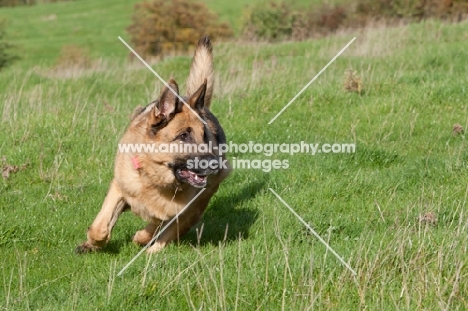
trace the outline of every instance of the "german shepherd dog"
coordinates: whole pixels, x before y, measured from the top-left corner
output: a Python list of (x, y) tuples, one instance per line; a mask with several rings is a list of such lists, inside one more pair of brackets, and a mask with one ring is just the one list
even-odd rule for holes
[(229, 175), (230, 169), (228, 165), (220, 165), (213, 169), (211, 164), (208, 168), (199, 168), (188, 165), (189, 161), (221, 161), (226, 164), (225, 156), (214, 151), (221, 144), (226, 144), (225, 134), (217, 119), (209, 110), (212, 96), (214, 80), (212, 52), (212, 46), (209, 37), (203, 37), (199, 41), (195, 51), (186, 85), (186, 95), (183, 102), (173, 92), (179, 93), (177, 84), (172, 78), (168, 83), (171, 89), (166, 86), (161, 93), (159, 99), (135, 113), (129, 127), (121, 139), (120, 144), (157, 144), (177, 145), (191, 144), (197, 146), (212, 144), (211, 152), (152, 152), (126, 153), (118, 152), (115, 161), (114, 177), (100, 211), (87, 232), (87, 241), (77, 247), (76, 252), (84, 253), (100, 249), (105, 246), (111, 236), (111, 232), (120, 214), (128, 209), (148, 222), (147, 226), (134, 234), (133, 241), (140, 245), (145, 245), (199, 193), (202, 187), (206, 189), (190, 205), (158, 238), (147, 250), (148, 254), (157, 252), (170, 242), (176, 240), (198, 222), (219, 185)]

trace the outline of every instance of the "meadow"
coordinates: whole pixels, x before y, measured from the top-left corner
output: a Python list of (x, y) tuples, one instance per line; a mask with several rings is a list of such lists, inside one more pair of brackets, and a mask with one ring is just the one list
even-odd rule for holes
[[(213, 198), (202, 221), (183, 238), (156, 255), (141, 255), (120, 277), (116, 275), (141, 249), (130, 241), (134, 233), (145, 225), (142, 220), (127, 212), (118, 221), (109, 244), (101, 252), (85, 255), (74, 254), (75, 247), (85, 239), (86, 231), (101, 206), (111, 179), (118, 140), (124, 131), (134, 108), (156, 99), (163, 84), (140, 62), (128, 62), (128, 50), (116, 37), (127, 39), (124, 28), (130, 23), (132, 2), (107, 0), (70, 2), (0, 10), (0, 16), (9, 20), (9, 34), (22, 58), (0, 73), (0, 160), (2, 167), (17, 165), (19, 170), (0, 180), (0, 306), (2, 310), (367, 310), (468, 310), (467, 204), (468, 184), (468, 148), (465, 133), (454, 133), (453, 124), (468, 127), (468, 23), (450, 24), (434, 21), (390, 27), (375, 27), (338, 33), (329, 37), (301, 42), (266, 43), (262, 42), (215, 42), (216, 85), (212, 109), (224, 127), (228, 140), (238, 143), (356, 143), (355, 154), (285, 154), (265, 155), (232, 153), (229, 158), (289, 160), (289, 168), (270, 171), (238, 169), (233, 172)], [(173, 75), (183, 90), (192, 55), (182, 55), (151, 63), (153, 69), (166, 79)], [(91, 54), (92, 65), (64, 67), (55, 65), (63, 44), (78, 44)], [(268, 189), (276, 191), (358, 273), (355, 277), (295, 217)], [(272, 124), (267, 123), (355, 36), (355, 42)], [(345, 73), (354, 69), (364, 85), (361, 93), (344, 91)], [(206, 1), (228, 21), (243, 2), (221, 5), (219, 1)]]

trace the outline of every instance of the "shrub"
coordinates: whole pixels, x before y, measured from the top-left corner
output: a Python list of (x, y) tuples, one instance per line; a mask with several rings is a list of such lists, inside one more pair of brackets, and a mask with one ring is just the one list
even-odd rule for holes
[(7, 7), (26, 6), (30, 6), (35, 5), (41, 3), (50, 3), (61, 2), (74, 1), (72, 0), (0, 0), (0, 7)]
[(257, 5), (250, 9), (244, 17), (243, 26), (244, 39), (260, 39), (272, 41), (284, 39), (300, 40), (327, 35), (339, 29), (348, 28), (357, 28), (367, 26), (369, 22), (382, 21), (387, 24), (392, 24), (401, 22), (418, 21), (429, 18), (438, 18), (446, 20), (460, 21), (468, 16), (468, 0), (353, 0), (345, 6), (343, 5), (316, 4), (299, 11), (284, 3), (271, 2), (266, 5)]
[(5, 27), (6, 23), (4, 21), (0, 21), (0, 70), (2, 69), (18, 58), (17, 56), (13, 55), (11, 51), (13, 47), (11, 44), (5, 41)]
[(217, 15), (210, 11), (203, 3), (199, 3), (188, 0), (156, 0), (152, 1), (139, 3), (135, 5), (135, 11), (132, 18), (133, 22), (127, 29), (130, 35), (135, 50), (143, 57), (154, 55), (164, 55), (170, 53), (186, 51), (196, 44), (199, 38), (205, 35), (209, 35), (212, 39), (216, 40), (228, 38), (233, 36), (233, 32), (227, 23), (219, 23)]
[(302, 11), (294, 11), (289, 4), (283, 3), (270, 2), (266, 5), (257, 5), (250, 9), (245, 15), (243, 25), (243, 34), (246, 39), (276, 41), (284, 39), (302, 40), (316, 36), (320, 36), (328, 34), (340, 28), (346, 21), (348, 14), (346, 9), (341, 6), (330, 6), (325, 4), (318, 6), (313, 6)]
[(323, 5), (320, 7), (313, 7), (297, 15), (293, 28), (292, 38), (295, 40), (302, 40), (313, 37), (327, 35), (345, 26), (348, 18), (348, 12), (343, 6), (333, 6)]
[(357, 0), (356, 14), (367, 19), (376, 18), (395, 20), (393, 19), (419, 20), (429, 18), (438, 18), (445, 19), (457, 16), (462, 16), (468, 13), (468, 0)]
[(269, 2), (267, 5), (259, 4), (250, 8), (244, 13), (243, 30), (243, 36), (248, 39), (275, 41), (291, 37), (293, 30), (294, 21), (296, 16), (288, 4), (284, 3)]
[(30, 1), (26, 0), (0, 0), (0, 7), (11, 7), (27, 5), (31, 5), (35, 4), (35, 1), (33, 0)]

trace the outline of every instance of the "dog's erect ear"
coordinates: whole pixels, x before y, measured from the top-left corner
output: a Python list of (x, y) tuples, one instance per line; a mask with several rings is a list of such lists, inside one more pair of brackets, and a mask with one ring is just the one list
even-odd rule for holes
[(177, 110), (179, 102), (178, 96), (179, 92), (178, 85), (174, 79), (169, 79), (168, 85), (171, 89), (166, 86), (163, 90), (160, 97), (158, 104), (156, 105), (159, 113), (163, 115), (167, 118)]
[(178, 94), (178, 86), (175, 80), (171, 79), (168, 83), (168, 85), (171, 89), (165, 86), (162, 92), (158, 101), (153, 108), (150, 113), (148, 121), (148, 125), (151, 127), (155, 127), (161, 124), (166, 123), (172, 118), (174, 114), (180, 110), (180, 106), (178, 96), (175, 95), (174, 92)]
[(205, 96), (207, 88), (207, 79), (204, 79), (204, 82), (198, 89), (194, 94), (192, 94), (189, 100), (189, 104), (194, 110), (198, 111), (204, 108), (205, 102)]

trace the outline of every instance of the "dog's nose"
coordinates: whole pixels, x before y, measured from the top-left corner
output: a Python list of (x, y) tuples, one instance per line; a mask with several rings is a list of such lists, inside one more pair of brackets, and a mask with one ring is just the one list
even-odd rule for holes
[(200, 156), (200, 158), (205, 160), (209, 162), (207, 163), (211, 163), (212, 161), (216, 161), (216, 162), (218, 161), (218, 157), (213, 154), (204, 154)]
[(210, 160), (208, 160), (208, 166), (210, 169), (217, 170), (219, 167), (219, 162), (217, 158), (213, 158)]
[(206, 161), (205, 163), (207, 163), (207, 169), (213, 170), (216, 171), (219, 169), (219, 158), (212, 154), (210, 154), (202, 156), (202, 159)]
[(195, 171), (202, 175), (207, 175), (216, 174), (220, 168), (220, 165), (219, 160), (215, 155), (211, 154), (206, 154), (197, 156), (198, 160), (197, 162), (198, 166)]

